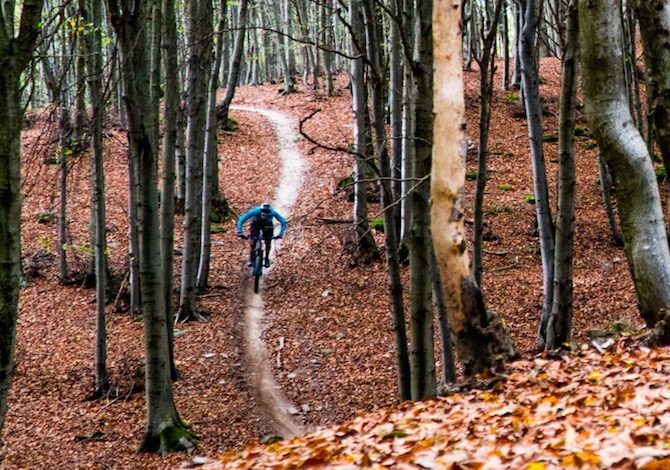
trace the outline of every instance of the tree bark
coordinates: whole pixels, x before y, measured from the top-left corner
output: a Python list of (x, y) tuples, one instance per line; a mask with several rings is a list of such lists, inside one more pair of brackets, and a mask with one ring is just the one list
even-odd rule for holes
[(368, 220), (367, 191), (366, 177), (369, 172), (367, 160), (370, 156), (369, 142), (368, 99), (364, 75), (365, 39), (362, 17), (362, 0), (352, 0), (350, 4), (351, 44), (352, 55), (356, 58), (352, 59), (351, 74), (352, 96), (355, 116), (354, 127), (354, 149), (356, 156), (353, 175), (354, 181), (354, 207), (353, 211), (354, 227), (356, 235), (356, 249), (355, 258), (364, 262), (376, 251), (376, 245), (370, 231)]
[(238, 29), (236, 33), (233, 51), (229, 73), (226, 83), (226, 91), (221, 106), (220, 118), (224, 125), (227, 125), (228, 113), (238, 82), (241, 65), (247, 21), (249, 0), (241, 0), (239, 9), (237, 25)]
[(545, 350), (549, 351), (557, 349), (570, 341), (573, 299), (573, 245), (575, 210), (575, 149), (574, 145), (577, 86), (578, 38), (578, 21), (576, 0), (572, 0), (568, 14), (566, 47), (563, 56), (563, 65), (559, 123), (559, 165), (558, 206), (556, 226), (556, 241), (554, 265), (554, 289), (552, 309), (548, 323)]
[(211, 21), (212, 9), (211, 0), (192, 0), (188, 5), (188, 39), (190, 55), (188, 61), (187, 108), (186, 191), (184, 226), (184, 245), (182, 261), (181, 284), (179, 307), (177, 314), (177, 321), (201, 320), (201, 316), (196, 310), (196, 280), (199, 257), (202, 226), (202, 199), (205, 144), (205, 129), (207, 113), (207, 94), (209, 79), (211, 73), (212, 29)]
[(140, 2), (132, 8), (126, 1), (106, 0), (110, 18), (117, 35), (123, 56), (123, 74), (127, 89), (126, 102), (129, 121), (129, 153), (131, 158), (136, 160), (139, 191), (138, 219), (134, 222), (139, 226), (140, 240), (139, 250), (141, 303), (144, 325), (145, 355), (145, 375), (147, 410), (147, 425), (140, 451), (165, 453), (172, 449), (190, 448), (195, 437), (178, 415), (174, 402), (172, 391), (163, 286), (163, 260), (161, 253), (157, 180), (158, 144), (156, 140), (158, 122), (150, 88), (150, 68), (151, 53), (148, 49), (145, 25), (149, 22), (150, 2)]
[(223, 50), (223, 36), (222, 31), (225, 24), (225, 16), (226, 0), (221, 0), (221, 16), (216, 34), (216, 43), (214, 63), (210, 76), (208, 98), (205, 144), (204, 171), (202, 205), (202, 222), (200, 258), (196, 282), (196, 288), (198, 292), (203, 292), (208, 285), (211, 249), (211, 219), (210, 215), (213, 204), (214, 188), (214, 174), (218, 172), (218, 135), (219, 125), (216, 108), (216, 94), (218, 87), (218, 70), (220, 66)]
[(101, 0), (80, 0), (80, 14), (85, 21), (93, 26), (90, 34), (82, 35), (87, 59), (86, 64), (88, 88), (91, 110), (90, 130), (91, 134), (92, 201), (93, 209), (92, 226), (96, 289), (96, 339), (95, 362), (95, 387), (94, 396), (102, 396), (107, 390), (109, 386), (106, 367), (106, 318), (105, 311), (107, 276), (106, 241), (105, 180), (104, 176), (103, 133), (104, 103), (102, 95), (102, 23), (103, 13)]
[(621, 23), (617, 17), (616, 0), (596, 0), (589, 2), (579, 2), (579, 18), (582, 37), (581, 41), (581, 51), (584, 79), (584, 93), (587, 115), (595, 137), (612, 173), (620, 215), (625, 251), (635, 287), (641, 314), (649, 327), (654, 327), (659, 320), (665, 317), (664, 312), (670, 305), (670, 256), (657, 183), (650, 157), (643, 139), (634, 125), (625, 88), (621, 64), (623, 53)]
[(465, 165), (467, 148), (465, 134), (465, 113), (462, 72), (461, 37), (459, 26), (460, 12), (460, 0), (436, 0), (433, 15), (435, 77), (433, 165), (431, 175), (432, 216), (431, 223), (436, 258), (442, 282), (451, 333), (466, 377), (470, 377), (489, 368), (501, 358), (510, 358), (515, 356), (514, 348), (503, 320), (485, 311), (482, 295), (471, 274), (466, 246), (466, 233), (464, 227)]
[(430, 191), (431, 157), (433, 142), (433, 46), (432, 26), (433, 0), (426, 0), (417, 5), (417, 14), (418, 28), (413, 78), (416, 84), (417, 96), (415, 112), (415, 156), (412, 168), (412, 177), (418, 181), (416, 189), (409, 194), (409, 201), (411, 205), (409, 243), (410, 275), (410, 303), (411, 307), (410, 322), (411, 337), (410, 350), (410, 363), (412, 371), (412, 400), (430, 399), (436, 396), (436, 385), (433, 331), (431, 276), (432, 254), (430, 224)]
[[(163, 261), (163, 293), (170, 363), (171, 378), (175, 380), (178, 375), (174, 359), (174, 331), (173, 324), (174, 320), (173, 291), (174, 259), (175, 171), (178, 114), (179, 110), (179, 92), (180, 88), (178, 75), (173, 73), (165, 73), (165, 125), (163, 147), (162, 198), (160, 210), (161, 232), (161, 250)], [(174, 0), (162, 0), (163, 20), (163, 47), (164, 67), (165, 71), (176, 70), (178, 66), (177, 59), (177, 33)]]
[(539, 75), (534, 55), (541, 0), (521, 0), (523, 20), (520, 43), (521, 69), (521, 78), (528, 124), (536, 213), (540, 242), (543, 278), (543, 299), (542, 312), (538, 334), (537, 342), (539, 349), (544, 349), (546, 338), (546, 327), (551, 310), (553, 291), (553, 278), (554, 240), (543, 146), (542, 112), (539, 89)]
[[(0, 104), (0, 196), (2, 200), (0, 207), (0, 434), (4, 426), (7, 409), (7, 396), (14, 368), (14, 354), (21, 268), (21, 133), (23, 112), (21, 99), (20, 76), (28, 65), (40, 30), (40, 17), (43, 4), (43, 0), (24, 0), (20, 14), (14, 15), (14, 11), (6, 12), (11, 14), (0, 19)], [(14, 33), (14, 21), (20, 21), (21, 28), (16, 37)]]
[[(663, 0), (636, 0), (635, 4), (637, 16), (639, 20), (641, 37), (643, 45), (646, 70), (647, 92), (650, 104), (649, 111), (655, 127), (654, 132), (663, 160), (666, 174), (670, 174), (670, 4)], [(647, 131), (652, 133), (651, 128)]]
[(381, 26), (381, 21), (370, 3), (364, 1), (363, 8), (366, 20), (365, 25), (368, 62), (371, 69), (370, 76), (370, 86), (372, 101), (375, 136), (375, 153), (379, 162), (381, 181), (381, 204), (385, 210), (383, 219), (385, 238), (385, 251), (388, 274), (388, 287), (391, 300), (391, 312), (395, 339), (396, 355), (396, 362), (398, 374), (398, 389), (401, 402), (411, 399), (411, 379), (407, 343), (403, 297), (403, 287), (401, 278), (396, 221), (394, 208), (396, 200), (389, 180), (392, 172), (386, 142), (385, 114), (384, 109), (384, 72), (382, 68), (379, 46), (379, 30)]
[(487, 174), (488, 144), (491, 110), (491, 104), (493, 96), (493, 82), (495, 71), (495, 54), (494, 43), (497, 33), (497, 29), (503, 0), (498, 0), (487, 31), (482, 34), (483, 38), (482, 53), (481, 58), (475, 58), (479, 66), (480, 75), (479, 138), (478, 167), (475, 197), (473, 240), (473, 267), (475, 281), (480, 288), (482, 287), (483, 256), (484, 214), (483, 208)]

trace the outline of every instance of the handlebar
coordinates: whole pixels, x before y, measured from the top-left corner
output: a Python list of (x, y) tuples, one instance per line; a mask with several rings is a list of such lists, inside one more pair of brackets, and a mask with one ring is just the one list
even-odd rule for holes
[[(247, 240), (251, 237), (249, 235), (241, 234), (237, 234), (238, 237), (245, 240)], [(282, 236), (274, 236), (273, 235), (272, 240), (281, 239), (284, 237)], [(262, 237), (258, 237), (261, 238), (262, 240)]]

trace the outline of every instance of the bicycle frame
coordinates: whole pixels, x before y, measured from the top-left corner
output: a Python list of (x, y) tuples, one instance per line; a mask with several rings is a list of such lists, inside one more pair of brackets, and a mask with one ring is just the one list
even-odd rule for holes
[(253, 242), (252, 255), (251, 259), (252, 261), (252, 274), (254, 277), (254, 292), (258, 294), (260, 278), (263, 271), (264, 249), (262, 236), (260, 233), (259, 236), (251, 238)]

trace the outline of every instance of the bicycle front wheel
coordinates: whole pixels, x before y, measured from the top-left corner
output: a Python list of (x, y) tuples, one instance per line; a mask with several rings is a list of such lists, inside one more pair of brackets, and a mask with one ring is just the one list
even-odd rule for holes
[(256, 256), (254, 260), (253, 274), (254, 276), (254, 292), (258, 294), (259, 290), (260, 278), (262, 274), (263, 265), (262, 264), (262, 256)]

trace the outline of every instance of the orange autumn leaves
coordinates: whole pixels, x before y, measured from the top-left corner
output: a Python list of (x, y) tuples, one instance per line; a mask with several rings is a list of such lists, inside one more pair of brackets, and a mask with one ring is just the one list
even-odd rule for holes
[(543, 358), (515, 362), (488, 390), (471, 390), (430, 402), (406, 403), (391, 409), (363, 415), (347, 423), (267, 446), (252, 445), (240, 452), (226, 454), (220, 459), (225, 468), (290, 468), (301, 467), (462, 469), (466, 468), (489, 469), (508, 468), (536, 470), (560, 468), (663, 468), (664, 459), (670, 456), (670, 386), (667, 379), (670, 369), (670, 353), (667, 349), (651, 350), (635, 346), (630, 339), (616, 343), (614, 350), (603, 355), (588, 349), (554, 360)]

